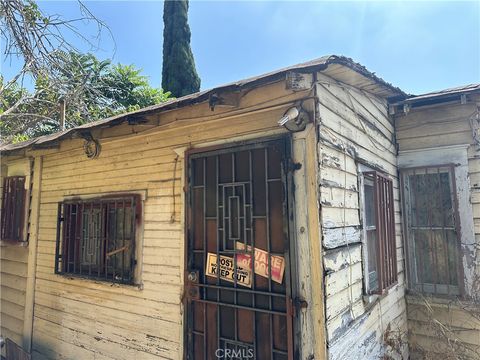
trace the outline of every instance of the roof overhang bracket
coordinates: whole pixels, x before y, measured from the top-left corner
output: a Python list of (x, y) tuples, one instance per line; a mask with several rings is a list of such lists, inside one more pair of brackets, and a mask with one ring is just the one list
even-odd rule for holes
[(144, 124), (148, 122), (148, 121), (145, 117), (141, 116), (127, 116), (127, 119), (128, 125), (135, 125)]
[(303, 73), (290, 71), (286, 73), (286, 89), (294, 91), (302, 91), (311, 89), (313, 85), (313, 73)]
[(239, 106), (240, 92), (233, 92), (231, 93), (214, 93), (210, 94), (209, 99), (209, 106), (211, 111), (214, 111), (216, 107), (225, 108), (234, 108)]

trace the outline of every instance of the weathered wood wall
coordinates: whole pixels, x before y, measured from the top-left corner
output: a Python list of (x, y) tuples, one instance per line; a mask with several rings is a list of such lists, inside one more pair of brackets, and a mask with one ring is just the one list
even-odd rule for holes
[[(435, 148), (442, 146), (466, 145), (468, 162), (465, 169), (468, 173), (469, 186), (458, 189), (457, 196), (467, 198), (467, 206), (461, 206), (460, 215), (469, 226), (462, 226), (462, 237), (463, 261), (467, 294), (474, 296), (480, 302), (480, 284), (479, 280), (480, 268), (479, 256), (480, 232), (480, 146), (475, 143), (473, 136), (474, 131), (478, 132), (479, 124), (475, 121), (470, 123), (469, 118), (477, 114), (477, 107), (480, 97), (470, 95), (467, 103), (462, 105), (459, 101), (453, 103), (413, 109), (406, 115), (401, 113), (395, 117), (399, 152)], [(426, 301), (409, 295), (407, 299), (408, 315), (409, 339), (411, 343), (412, 359), (423, 359), (426, 352), (434, 356), (444, 356), (453, 349), (460, 352), (463, 348), (472, 359), (480, 358), (480, 326), (479, 317), (480, 305), (477, 305), (476, 315), (477, 320), (456, 301), (445, 302), (444, 300), (428, 298)], [(472, 213), (465, 212), (470, 205), (473, 210), (474, 232), (471, 228)], [(442, 323), (445, 327), (444, 334), (440, 329)], [(455, 171), (463, 171), (461, 166)], [(449, 156), (447, 147), (445, 157)], [(477, 351), (473, 354), (470, 349)], [(464, 219), (467, 215), (471, 219)], [(427, 301), (431, 309), (424, 302)]]
[(420, 360), (425, 358), (464, 359), (477, 360), (480, 355), (480, 309), (471, 307), (465, 303), (460, 303), (445, 301), (419, 298), (414, 296), (407, 296), (407, 305), (409, 336), (409, 340), (411, 345), (411, 358)]
[[(28, 249), (25, 245), (6, 243), (0, 240), (0, 335), (5, 338), (9, 338), (22, 347), (25, 310), (27, 275)], [(2, 188), (4, 176), (27, 176), (25, 184), (28, 189), (30, 184), (30, 160), (26, 158), (10, 161), (4, 158), (2, 160), (2, 172), (0, 182)], [(3, 194), (3, 187), (0, 193)]]
[[(286, 132), (278, 127), (277, 121), (294, 100), (306, 97), (309, 93), (286, 91), (284, 83), (277, 83), (250, 92), (241, 99), (239, 108), (210, 111), (207, 103), (152, 116), (150, 123), (139, 126), (122, 125), (96, 132), (93, 137), (99, 138), (102, 146), (101, 155), (93, 161), (84, 156), (82, 140), (68, 140), (61, 143), (59, 149), (32, 153), (36, 155), (43, 154), (42, 181), (41, 187), (32, 353), (35, 359), (53, 358), (72, 359), (144, 359), (156, 358), (179, 359), (183, 356), (183, 318), (181, 302), (183, 289), (184, 237), (183, 212), (184, 162), (179, 153), (188, 148), (200, 144), (216, 144), (237, 139), (254, 138)], [(139, 259), (140, 283), (138, 287), (116, 285), (54, 274), (55, 241), (57, 222), (57, 203), (67, 197), (109, 193), (112, 192), (140, 192), (145, 195), (143, 222), (142, 253)]]
[[(400, 332), (406, 333), (406, 308), (404, 296), (404, 274), (398, 180), (397, 176), (394, 128), (388, 117), (386, 101), (368, 93), (336, 82), (331, 78), (318, 74), (319, 83), (317, 87), (319, 102), (319, 136), (321, 223), (323, 236), (327, 333), (329, 358), (333, 360), (348, 359), (378, 359), (388, 350), (391, 355), (406, 358), (408, 350), (406, 345), (398, 349), (399, 353), (385, 346), (383, 338), (388, 327), (394, 336)], [(384, 171), (393, 179), (395, 204), (395, 216), (398, 270), (399, 284), (389, 290), (388, 294), (372, 302), (365, 302), (363, 294), (362, 246), (359, 204), (358, 173), (357, 167), (359, 163)]]

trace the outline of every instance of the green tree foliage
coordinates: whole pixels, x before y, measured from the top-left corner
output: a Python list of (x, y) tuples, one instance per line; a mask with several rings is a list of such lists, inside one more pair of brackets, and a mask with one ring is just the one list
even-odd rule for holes
[[(35, 89), (31, 93), (26, 89), (16, 84), (5, 89), (0, 101), (0, 129), (3, 140), (15, 141), (59, 131), (60, 103), (61, 98), (66, 102), (66, 127), (70, 128), (88, 122), (139, 109), (143, 107), (160, 103), (169, 99), (170, 93), (150, 86), (146, 77), (142, 75), (140, 70), (131, 65), (113, 64), (108, 60), (99, 61), (93, 54), (67, 53), (58, 53), (57, 56), (63, 57), (62, 64), (69, 64), (55, 69), (51, 69), (50, 75), (56, 80), (51, 81), (49, 76), (38, 76), (35, 85)], [(5, 83), (1, 77), (2, 88)]]
[[(66, 103), (66, 128), (166, 101), (171, 93), (165, 93), (160, 89), (152, 88), (140, 70), (131, 65), (114, 65), (108, 60), (101, 61), (91, 54), (80, 54), (76, 46), (80, 43), (89, 46), (92, 52), (99, 48), (102, 33), (106, 30), (111, 34), (107, 25), (93, 15), (81, 0), (77, 1), (79, 14), (71, 19), (65, 18), (57, 13), (45, 14), (35, 0), (0, 0), (0, 38), (5, 62), (9, 59), (17, 59), (23, 63), (20, 71), (9, 80), (0, 76), (0, 128), (1, 142), (19, 141), (35, 136), (51, 133), (59, 130), (60, 106), (61, 99)], [(34, 90), (24, 88), (23, 84), (25, 80), (29, 83), (34, 83)], [(90, 24), (90, 30), (84, 33), (84, 24)], [(76, 26), (82, 23), (82, 31)]]
[(190, 45), (191, 32), (188, 23), (188, 0), (166, 0), (164, 3), (164, 15), (163, 13), (164, 27), (163, 62), (162, 77), (162, 87), (169, 90), (174, 96), (179, 97), (200, 91), (200, 79), (196, 71), (194, 59)]

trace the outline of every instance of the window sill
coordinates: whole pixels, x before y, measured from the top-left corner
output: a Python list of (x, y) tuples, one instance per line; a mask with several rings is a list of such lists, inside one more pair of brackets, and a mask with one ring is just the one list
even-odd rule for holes
[(378, 302), (382, 300), (398, 289), (398, 281), (392, 285), (388, 288), (384, 290), (381, 294), (364, 294), (363, 297), (363, 301), (366, 309), (368, 310), (372, 308)]
[(100, 288), (111, 288), (128, 289), (132, 290), (139, 291), (143, 290), (143, 283), (136, 283), (130, 284), (122, 283), (118, 283), (91, 278), (85, 276), (73, 274), (63, 273), (56, 273), (56, 275), (63, 278), (63, 279), (67, 279), (72, 281), (84, 283), (90, 285), (94, 284)]
[(28, 241), (16, 241), (0, 240), (0, 247), (28, 247)]

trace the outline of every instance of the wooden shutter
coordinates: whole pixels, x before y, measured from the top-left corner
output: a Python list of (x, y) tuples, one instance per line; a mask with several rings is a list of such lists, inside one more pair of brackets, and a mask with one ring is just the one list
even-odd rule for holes
[(16, 176), (4, 178), (2, 204), (1, 227), (1, 239), (8, 241), (24, 241), (23, 237), (25, 216), (25, 199), (26, 195), (25, 186), (25, 176)]
[(382, 293), (396, 283), (398, 279), (397, 268), (396, 246), (395, 235), (395, 219), (394, 206), (393, 185), (392, 180), (378, 172), (368, 172), (364, 174), (374, 180), (374, 198), (376, 217), (377, 255), (378, 293)]
[(376, 204), (377, 210), (377, 221), (378, 225), (377, 230), (379, 248), (377, 252), (379, 269), (378, 273), (379, 277), (379, 291), (382, 292), (395, 284), (398, 278), (397, 271), (396, 245), (395, 236), (395, 225), (394, 208), (393, 187), (392, 180), (376, 172), (375, 183), (375, 194), (377, 198)]

